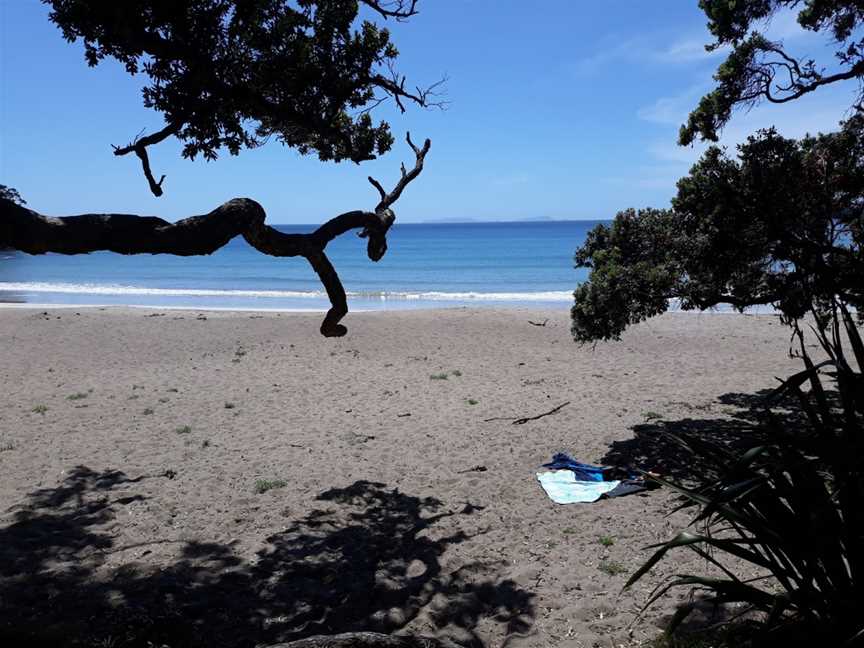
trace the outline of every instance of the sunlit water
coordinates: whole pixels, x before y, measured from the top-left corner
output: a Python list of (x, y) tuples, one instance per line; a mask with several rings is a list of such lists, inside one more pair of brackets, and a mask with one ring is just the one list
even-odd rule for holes
[[(376, 264), (365, 256), (365, 241), (350, 233), (331, 242), (326, 251), (342, 279), (352, 309), (410, 308), (455, 305), (529, 305), (566, 308), (571, 304), (573, 289), (587, 278), (587, 271), (573, 269), (573, 253), (597, 221), (558, 221), (552, 222), (395, 224), (388, 237), (388, 253)], [(181, 257), (166, 255), (121, 255), (109, 253), (69, 256), (52, 254), (33, 256), (7, 251), (0, 252), (0, 300), (25, 303), (255, 309), (325, 309), (329, 304), (316, 275), (303, 258), (275, 258), (259, 253), (238, 237), (211, 256)], [(282, 231), (311, 231), (314, 226), (278, 226)]]

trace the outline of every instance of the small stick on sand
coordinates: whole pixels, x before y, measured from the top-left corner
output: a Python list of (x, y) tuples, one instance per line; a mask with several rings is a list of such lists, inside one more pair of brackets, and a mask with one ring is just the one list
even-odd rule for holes
[(571, 402), (568, 401), (548, 411), (535, 416), (519, 418), (499, 417), (495, 417), (483, 420), (487, 422), (499, 420), (505, 420), (510, 421), (515, 425), (521, 425), (526, 423), (556, 413)]
[(540, 327), (545, 327), (549, 320), (548, 321), (548, 318), (541, 323), (542, 322), (536, 322), (529, 320), (528, 321), (529, 324)]

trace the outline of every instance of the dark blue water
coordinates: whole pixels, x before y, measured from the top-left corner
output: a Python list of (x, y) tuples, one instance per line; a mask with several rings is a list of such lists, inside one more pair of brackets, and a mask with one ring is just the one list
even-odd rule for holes
[[(554, 222), (395, 224), (388, 237), (388, 253), (376, 264), (365, 256), (365, 241), (351, 232), (333, 241), (326, 250), (339, 273), (353, 309), (421, 307), (461, 304), (516, 304), (569, 305), (574, 287), (588, 276), (585, 271), (573, 269), (573, 253), (597, 221), (558, 221)], [(72, 256), (54, 255), (30, 256), (12, 252), (0, 252), (0, 300), (36, 303), (69, 304), (110, 304), (214, 308), (289, 309), (325, 309), (327, 299), (313, 271), (303, 258), (275, 258), (258, 253), (239, 237), (209, 257), (178, 257), (167, 255), (125, 256), (109, 253)], [(283, 231), (311, 231), (314, 226), (278, 226)]]

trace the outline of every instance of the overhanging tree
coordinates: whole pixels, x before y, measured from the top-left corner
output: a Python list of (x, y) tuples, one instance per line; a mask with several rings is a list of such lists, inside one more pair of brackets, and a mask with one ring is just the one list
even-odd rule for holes
[[(860, 92), (839, 132), (789, 141), (770, 128), (747, 139), (734, 158), (718, 147), (710, 148), (679, 184), (671, 209), (625, 210), (608, 226), (598, 225), (576, 253), (576, 266), (591, 268), (589, 280), (576, 289), (571, 331), (578, 342), (615, 339), (630, 325), (666, 311), (673, 297), (686, 309), (703, 309), (726, 303), (739, 309), (769, 303), (792, 328), (805, 369), (787, 380), (764, 401), (768, 435), (762, 444), (740, 455), (696, 437), (683, 442), (695, 456), (717, 469), (718, 479), (702, 479), (696, 489), (664, 481), (700, 509), (691, 526), (669, 541), (651, 547), (657, 550), (627, 583), (629, 588), (671, 550), (690, 549), (719, 570), (710, 575), (678, 574), (653, 592), (646, 607), (674, 587), (700, 589), (719, 603), (738, 602), (764, 614), (766, 632), (757, 645), (811, 644), (814, 638), (837, 645), (858, 645), (864, 635), (864, 624), (854, 603), (864, 596), (864, 524), (860, 503), (864, 493), (864, 346), (859, 328), (864, 310), (864, 110)], [(690, 144), (697, 136), (713, 142), (735, 109), (766, 101), (783, 104), (833, 83), (864, 78), (864, 4), (857, 0), (700, 0), (716, 40), (710, 47), (731, 45), (731, 52), (716, 74), (717, 88), (703, 98), (680, 131), (679, 144)], [(780, 43), (770, 43), (758, 28), (779, 9), (798, 9), (798, 22), (806, 29), (827, 32), (840, 48), (833, 71), (793, 58)], [(783, 395), (798, 399), (806, 423), (802, 429), (788, 429), (769, 409)], [(807, 314), (826, 359), (818, 363), (810, 358), (800, 322)], [(832, 402), (819, 374), (829, 370), (838, 396)], [(683, 605), (671, 622), (672, 630), (694, 607)], [(746, 576), (723, 559), (731, 557), (748, 568)]]
[[(689, 145), (697, 138), (717, 142), (719, 132), (729, 121), (734, 110), (751, 107), (761, 102), (787, 103), (826, 86), (847, 81), (857, 81), (859, 86), (852, 110), (859, 113), (864, 109), (864, 4), (859, 0), (762, 0), (700, 0), (699, 4), (708, 18), (708, 27), (715, 39), (706, 49), (730, 47), (730, 52), (715, 74), (716, 88), (703, 97), (680, 130), (679, 144)], [(789, 51), (782, 42), (770, 41), (765, 34), (765, 29), (778, 11), (795, 11), (798, 24), (805, 30), (823, 34), (836, 49), (833, 61), (818, 62), (811, 58), (802, 58)]]
[[(864, 6), (860, 0), (699, 0), (715, 40), (706, 49), (730, 47), (728, 56), (715, 73), (716, 88), (702, 98), (680, 130), (679, 143), (686, 146), (698, 138), (714, 142), (736, 109), (746, 109), (762, 101), (781, 103), (792, 101), (825, 86), (856, 79), (860, 88), (841, 132), (793, 141), (780, 137), (774, 130), (762, 131), (739, 148), (738, 160), (731, 159), (724, 150), (712, 146), (681, 182), (671, 208), (620, 211), (611, 227), (599, 225), (576, 253), (576, 266), (591, 268), (590, 279), (576, 290), (571, 324), (574, 338), (581, 342), (617, 338), (628, 325), (667, 311), (670, 298), (678, 298), (683, 309), (703, 309), (726, 303), (740, 309), (759, 304), (774, 304), (791, 324), (809, 312), (824, 317), (835, 299), (862, 310), (862, 236), (864, 131)], [(769, 41), (763, 32), (777, 12), (792, 10), (802, 28), (825, 35), (838, 48), (831, 71), (810, 59), (796, 59), (781, 43)]]
[(811, 314), (823, 321), (837, 302), (864, 312), (864, 115), (847, 121), (840, 132), (795, 141), (781, 137), (772, 129), (757, 133), (740, 146), (735, 160), (718, 147), (711, 147), (680, 183), (671, 208), (620, 211), (611, 225), (597, 225), (576, 254), (576, 266), (591, 269), (590, 280), (576, 288), (571, 331), (578, 342), (616, 338), (630, 325), (667, 311), (670, 299), (676, 298), (684, 310), (705, 309), (728, 303), (740, 310), (757, 305), (774, 305), (789, 323)]
[[(160, 197), (165, 176), (156, 181), (150, 166), (148, 148), (173, 136), (183, 142), (183, 157), (215, 159), (223, 149), (234, 155), (274, 139), (304, 154), (316, 153), (321, 160), (363, 162), (389, 151), (394, 141), (387, 122), (373, 123), (370, 112), (389, 98), (404, 112), (407, 103), (424, 107), (439, 105), (435, 87), (411, 89), (395, 67), (398, 53), (387, 30), (360, 16), (361, 8), (382, 19), (404, 20), (418, 13), (416, 0), (140, 0), (130, 4), (104, 0), (42, 0), (52, 8), (50, 15), (68, 41), (83, 40), (87, 63), (93, 67), (108, 56), (121, 62), (130, 74), (143, 74), (149, 81), (142, 90), (144, 105), (164, 115), (165, 127), (113, 149), (117, 157), (133, 153), (139, 158), (151, 192)], [(378, 262), (387, 250), (386, 235), (396, 216), (391, 208), (407, 185), (420, 174), (430, 141), (417, 145), (407, 138), (416, 158), (412, 169), (402, 168), (400, 179), (390, 193), (370, 177), (381, 199), (373, 211), (352, 211), (334, 217), (311, 234), (284, 234), (264, 224), (265, 210), (251, 198), (234, 199), (208, 213), (171, 223), (158, 218), (119, 214), (90, 214), (52, 219), (25, 208), (9, 193), (0, 194), (0, 245), (35, 254), (50, 252), (69, 254), (108, 250), (125, 254), (152, 253), (195, 255), (212, 253), (239, 234), (265, 255), (305, 257), (322, 281), (332, 305), (320, 328), (325, 336), (341, 336), (347, 331), (340, 321), (348, 311), (344, 288), (324, 249), (330, 240), (354, 228), (368, 239), (368, 258)]]

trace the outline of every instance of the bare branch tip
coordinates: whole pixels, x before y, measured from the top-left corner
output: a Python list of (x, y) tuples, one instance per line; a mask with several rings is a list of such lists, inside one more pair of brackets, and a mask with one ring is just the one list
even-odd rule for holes
[(366, 177), (370, 183), (376, 188), (380, 195), (382, 200), (386, 199), (387, 194), (382, 185), (376, 180), (371, 176)]

